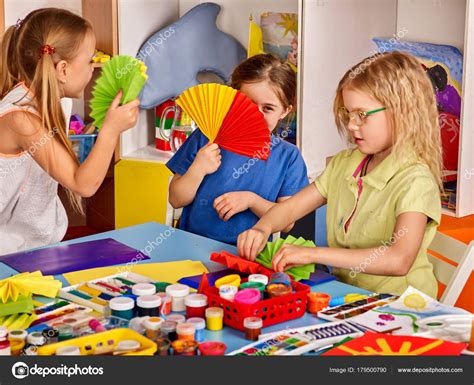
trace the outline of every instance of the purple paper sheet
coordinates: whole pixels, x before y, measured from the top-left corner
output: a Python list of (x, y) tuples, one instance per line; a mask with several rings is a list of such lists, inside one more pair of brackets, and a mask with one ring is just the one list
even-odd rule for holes
[(121, 264), (125, 264), (132, 261), (151, 259), (139, 251), (110, 238), (98, 240), (68, 245), (61, 245), (37, 250), (21, 252), (2, 256), (0, 256), (0, 261), (20, 272), (31, 272), (39, 270), (45, 275), (57, 275), (75, 271)]

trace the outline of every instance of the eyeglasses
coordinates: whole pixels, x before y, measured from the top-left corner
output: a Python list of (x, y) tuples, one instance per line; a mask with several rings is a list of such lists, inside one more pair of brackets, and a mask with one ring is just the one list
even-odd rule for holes
[(364, 124), (369, 116), (381, 111), (386, 110), (386, 107), (376, 109), (369, 111), (356, 111), (350, 112), (344, 107), (339, 108), (339, 117), (343, 124), (347, 127), (350, 121), (354, 119), (354, 125), (360, 126)]

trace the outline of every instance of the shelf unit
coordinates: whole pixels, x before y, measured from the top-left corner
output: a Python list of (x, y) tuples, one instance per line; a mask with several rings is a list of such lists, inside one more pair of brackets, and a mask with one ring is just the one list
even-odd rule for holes
[(458, 166), (457, 193), (457, 204), (455, 212), (443, 209), (443, 213), (460, 217), (474, 213), (474, 124), (474, 0), (376, 0), (301, 0), (300, 5), (300, 22), (302, 37), (302, 54), (300, 78), (300, 107), (299, 144), (310, 173), (313, 177), (324, 170), (327, 158), (347, 147), (337, 133), (332, 111), (333, 99), (338, 82), (348, 68), (373, 53), (376, 48), (375, 44), (370, 40), (374, 37), (391, 37), (399, 31), (408, 30), (404, 40), (454, 45), (464, 54), (464, 62), (460, 143)]

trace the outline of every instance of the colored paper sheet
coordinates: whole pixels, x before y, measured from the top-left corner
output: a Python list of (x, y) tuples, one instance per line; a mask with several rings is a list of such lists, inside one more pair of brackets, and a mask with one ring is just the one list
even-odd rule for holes
[(181, 278), (209, 272), (204, 265), (199, 261), (183, 260), (184, 261), (155, 263), (135, 264), (124, 266), (109, 267), (92, 269), (68, 273), (64, 274), (64, 278), (72, 285), (78, 284), (83, 282), (101, 278), (123, 272), (131, 272), (145, 276), (156, 281), (175, 283)]
[(47, 248), (30, 251), (16, 253), (0, 257), (0, 261), (20, 272), (26, 272), (39, 270), (46, 275), (55, 275), (75, 271), (93, 268), (123, 264), (136, 260), (147, 260), (149, 257), (130, 247), (111, 238), (97, 240), (68, 245), (62, 244)]
[(467, 343), (457, 343), (436, 339), (408, 336), (403, 336), (367, 332), (363, 336), (356, 338), (329, 351), (323, 354), (326, 356), (367, 356), (371, 355), (388, 356), (450, 356), (458, 356), (467, 347)]
[(21, 273), (6, 279), (0, 280), (0, 301), (4, 303), (8, 301), (16, 301), (21, 296), (31, 296), (32, 294), (50, 297), (55, 297), (62, 285), (60, 281), (55, 280), (53, 276), (43, 276), (40, 270), (32, 273)]

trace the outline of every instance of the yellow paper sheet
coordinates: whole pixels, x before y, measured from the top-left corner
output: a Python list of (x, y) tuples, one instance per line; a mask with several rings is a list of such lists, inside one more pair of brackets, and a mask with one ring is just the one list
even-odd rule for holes
[(175, 283), (180, 279), (184, 277), (192, 276), (209, 272), (200, 261), (183, 260), (184, 261), (154, 263), (145, 263), (126, 266), (117, 266), (91, 269), (68, 273), (62, 275), (72, 286), (83, 282), (101, 278), (119, 273), (128, 271), (145, 276), (156, 281)]

